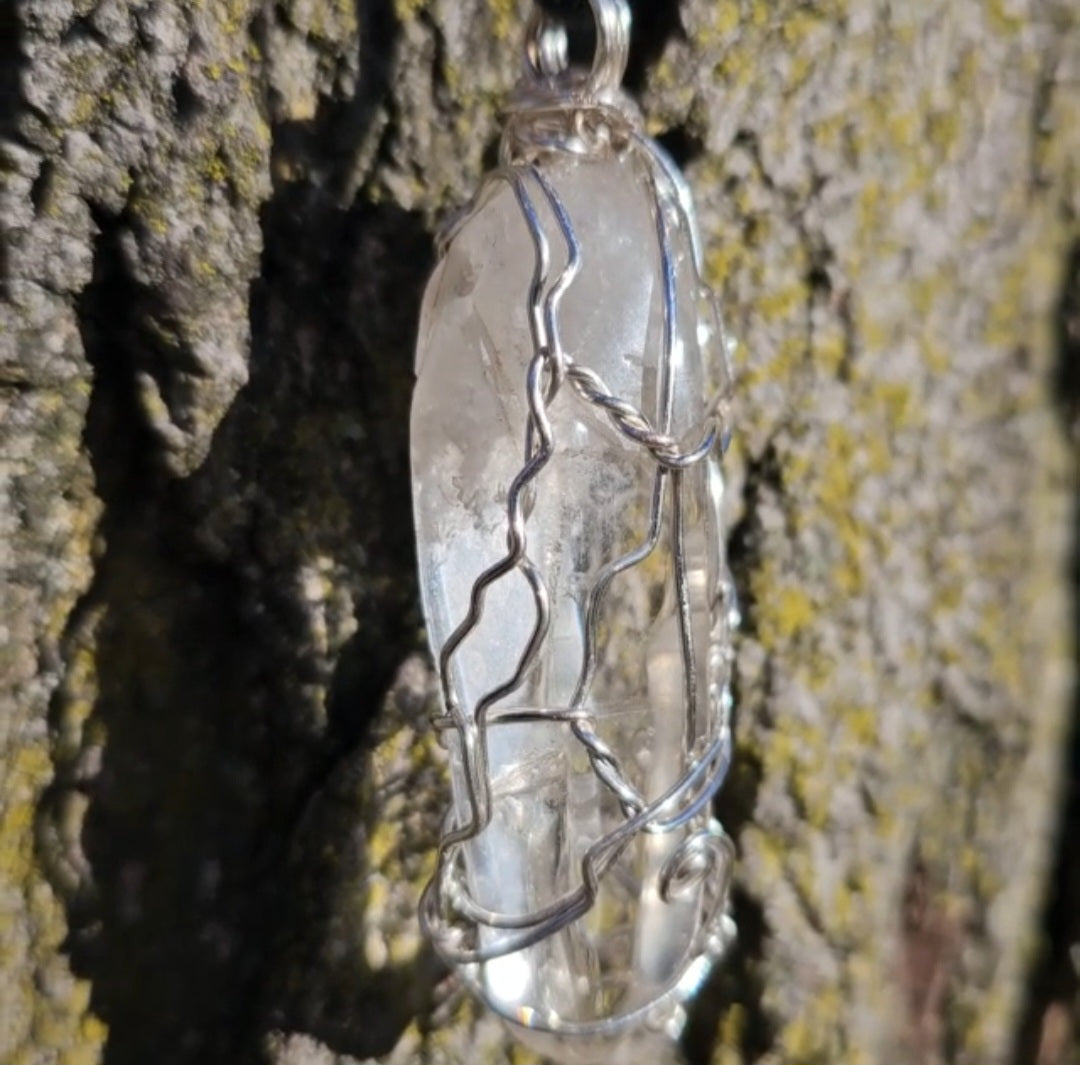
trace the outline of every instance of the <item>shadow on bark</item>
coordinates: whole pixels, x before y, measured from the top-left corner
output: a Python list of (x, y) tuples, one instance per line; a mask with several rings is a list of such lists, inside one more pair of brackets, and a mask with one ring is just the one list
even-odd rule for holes
[(20, 83), (24, 61), (22, 50), (22, 26), (17, 16), (13, 0), (1, 0), (0, 5), (0, 137), (7, 139), (12, 137), (16, 130), (22, 96)]
[[(772, 1049), (776, 1033), (763, 1005), (765, 987), (759, 966), (770, 934), (762, 903), (735, 885), (730, 904), (739, 934), (728, 956), (718, 964), (692, 1006), (682, 1043), (688, 1065), (707, 1065), (715, 1056), (723, 1018), (736, 1012), (735, 1023), (731, 1026), (737, 1045), (725, 1047), (747, 1062), (756, 1061)], [(759, 461), (749, 464), (743, 495), (743, 517), (729, 536), (729, 559), (737, 589), (744, 635), (752, 635), (755, 627), (755, 606), (747, 577), (760, 563), (761, 540), (760, 511), (764, 498), (780, 490), (779, 469), (774, 452), (770, 447)], [(752, 822), (763, 770), (757, 757), (738, 745), (740, 716), (747, 711), (738, 687), (737, 669), (733, 683), (735, 754), (728, 780), (717, 797), (715, 812), (728, 835), (737, 842), (743, 829)], [(680, 144), (664, 146), (677, 150)]]
[[(17, 17), (13, 0), (0, 0), (0, 140), (15, 139), (21, 100), (21, 88), (20, 83), (24, 61), (22, 53), (22, 25)], [(0, 239), (0, 293), (5, 293), (8, 276), (6, 241)]]
[[(266, 549), (273, 554), (269, 572), (294, 572), (303, 562), (293, 551), (348, 559), (356, 632), (338, 652), (326, 657), (324, 745), (297, 779), (283, 859), (288, 871), (276, 901), (280, 917), (269, 949), (273, 959), (259, 995), (262, 1024), (311, 1034), (339, 1052), (365, 1057), (391, 1048), (438, 974), (421, 958), (417, 971), (369, 973), (359, 939), (360, 909), (343, 914), (343, 896), (363, 881), (363, 781), (361, 748), (372, 717), (403, 658), (419, 639), (407, 440), (413, 345), (420, 295), (433, 255), (431, 240), (420, 218), (393, 206), (365, 206), (346, 212), (308, 186), (280, 190), (263, 217), (269, 240), (257, 305), (262, 323), (254, 347), (274, 385), (296, 406), (295, 432), (283, 435), (270, 425), (261, 454), (265, 472), (288, 498), (303, 499), (314, 483), (325, 482), (316, 505), (283, 506), (267, 517)], [(273, 778), (289, 771), (286, 764), (273, 768)], [(326, 513), (327, 527), (318, 529), (319, 513)], [(273, 577), (266, 582), (266, 598), (272, 596)], [(279, 757), (287, 764), (293, 757), (283, 748)], [(335, 519), (333, 507), (349, 508)], [(296, 350), (287, 358), (280, 345)]]
[(89, 803), (80, 843), (89, 868), (85, 888), (69, 909), (69, 948), (74, 970), (92, 981), (92, 1008), (108, 1025), (107, 1065), (141, 1061), (252, 1061), (242, 1038), (256, 966), (248, 945), (266, 936), (261, 908), (250, 904), (259, 887), (253, 877), (252, 844), (269, 821), (257, 768), (267, 730), (251, 700), (257, 685), (250, 649), (259, 637), (245, 606), (240, 574), (191, 550), (191, 524), (175, 484), (170, 484), (156, 462), (156, 446), (136, 408), (135, 357), (156, 343), (160, 318), (154, 295), (130, 281), (121, 250), (122, 220), (100, 218), (94, 278), (78, 305), (84, 345), (96, 373), (85, 438), (104, 510), (99, 530), (105, 546), (92, 587), (76, 611), (72, 637), (88, 617), (100, 615), (94, 652), (98, 694), (86, 728), (98, 743), (100, 764), (90, 776), (58, 759), (56, 784), (42, 805), (44, 818), (67, 789), (85, 789)]
[[(169, 478), (139, 406), (134, 373), (149, 357), (169, 360), (168, 323), (156, 293), (133, 282), (122, 251), (125, 233), (140, 223), (132, 217), (99, 217), (94, 274), (76, 309), (95, 380), (85, 436), (104, 510), (99, 529), (103, 547), (92, 586), (68, 622), (67, 653), (89, 642), (98, 688), (80, 751), (57, 754), (56, 782), (39, 807), (39, 835), (49, 836), (72, 795), (88, 803), (80, 841), (86, 873), (75, 887), (51, 876), (68, 907), (71, 966), (92, 983), (92, 1008), (109, 1026), (105, 1065), (259, 1063), (267, 1024), (310, 1031), (361, 1057), (392, 1044), (412, 1014), (409, 995), (388, 1002), (352, 953), (330, 940), (339, 917), (334, 877), (362, 874), (361, 796), (334, 783), (356, 752), (398, 664), (418, 641), (407, 449), (412, 343), (421, 288), (433, 254), (422, 220), (392, 205), (343, 205), (334, 197), (382, 94), (397, 27), (389, 0), (359, 0), (360, 23), (383, 35), (365, 37), (359, 98), (321, 112), (306, 129), (274, 130), (308, 157), (319, 180), (279, 184), (262, 213), (265, 255), (251, 301), (251, 378), (218, 429), (207, 461), (187, 482)], [(327, 646), (320, 627), (331, 599), (352, 613), (354, 634), (343, 646)], [(312, 809), (329, 811), (309, 839)], [(342, 862), (327, 869), (326, 847), (340, 849)]]
[[(1026, 1006), (1017, 1039), (1013, 1065), (1063, 1065), (1071, 1060), (1068, 1043), (1073, 1042), (1072, 1055), (1080, 1037), (1080, 984), (1074, 952), (1080, 944), (1080, 852), (1075, 844), (1080, 830), (1080, 687), (1074, 692), (1071, 741), (1063, 753), (1064, 775), (1060, 818), (1057, 830), (1056, 854), (1042, 921), (1042, 951), (1033, 968)], [(1074, 448), (1080, 445), (1080, 240), (1072, 245), (1066, 260), (1056, 318), (1057, 359), (1054, 392), (1066, 433), (1070, 434)], [(1073, 610), (1073, 645), (1080, 676), (1080, 540), (1075, 540), (1070, 568)], [(1074, 539), (1080, 527), (1080, 480), (1074, 487)]]

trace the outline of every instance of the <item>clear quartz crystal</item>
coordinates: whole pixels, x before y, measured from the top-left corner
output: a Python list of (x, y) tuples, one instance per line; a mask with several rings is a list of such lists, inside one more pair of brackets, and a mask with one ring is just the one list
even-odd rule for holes
[[(419, 333), (412, 424), (414, 502), (424, 608), (435, 659), (467, 613), (476, 577), (507, 554), (507, 490), (524, 465), (527, 420), (526, 371), (534, 352), (529, 313), (535, 254), (533, 240), (510, 181), (494, 176), (454, 232), (426, 290)], [(672, 329), (670, 396), (663, 396), (664, 300), (651, 162), (636, 148), (599, 157), (551, 152), (537, 163), (561, 200), (581, 246), (582, 265), (558, 308), (559, 331), (567, 357), (599, 374), (609, 392), (639, 408), (657, 426), (692, 448), (706, 423), (706, 393), (724, 364), (723, 341), (696, 273), (688, 219), (670, 203), (663, 208), (670, 231), (678, 310)], [(596, 671), (583, 703), (598, 734), (615, 751), (627, 780), (649, 801), (677, 782), (702, 746), (716, 736), (725, 707), (728, 634), (720, 589), (723, 576), (717, 459), (711, 456), (680, 474), (691, 628), (699, 697), (689, 710), (675, 584), (672, 476), (663, 477), (663, 523), (655, 550), (610, 582), (596, 628)], [(495, 706), (542, 709), (569, 708), (584, 665), (587, 597), (602, 567), (646, 542), (659, 468), (649, 451), (620, 432), (566, 382), (549, 406), (555, 450), (525, 498), (527, 554), (543, 577), (551, 602), (550, 631), (522, 685)], [(709, 824), (707, 811), (675, 833), (638, 836), (605, 876), (593, 910), (546, 940), (484, 963), (479, 979), (485, 996), (504, 1015), (542, 1027), (589, 1021), (640, 1008), (670, 988), (691, 961), (703, 903), (700, 883), (664, 901), (657, 886), (664, 864), (687, 836)], [(487, 737), (493, 800), (491, 822), (465, 846), (466, 885), (479, 904), (505, 914), (525, 914), (550, 904), (581, 883), (581, 858), (591, 843), (626, 820), (620, 803), (592, 770), (585, 750), (564, 722), (492, 724)], [(453, 655), (447, 680), (465, 714), (514, 674), (537, 620), (534, 594), (522, 574), (512, 570), (487, 590), (482, 618)], [(550, 249), (550, 287), (569, 256), (558, 222), (535, 179), (526, 182)], [(457, 738), (449, 733), (455, 822), (468, 823), (471, 811)], [(489, 948), (507, 933), (484, 926), (479, 943)]]

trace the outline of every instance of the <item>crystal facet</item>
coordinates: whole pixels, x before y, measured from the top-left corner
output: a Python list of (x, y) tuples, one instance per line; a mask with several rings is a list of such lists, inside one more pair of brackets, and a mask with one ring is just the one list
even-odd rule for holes
[[(730, 593), (722, 547), (719, 448), (680, 469), (672, 454), (695, 449), (713, 417), (705, 392), (728, 377), (725, 338), (697, 269), (692, 222), (655, 150), (635, 143), (596, 154), (553, 151), (491, 177), (452, 232), (425, 294), (419, 334), (412, 425), (414, 500), (423, 600), (432, 650), (443, 662), (448, 715), (479, 726), (464, 751), (461, 728), (448, 728), (453, 794), (450, 830), (485, 821), (462, 845), (463, 882), (470, 904), (507, 919), (479, 923), (473, 980), (488, 1003), (525, 1029), (599, 1031), (605, 1018), (641, 1013), (641, 1027), (663, 1034), (731, 931), (722, 910), (729, 855), (709, 812), (706, 774), (679, 791), (680, 781), (708, 754), (710, 779), (722, 780), (727, 754)], [(532, 916), (579, 892), (589, 876), (582, 863), (612, 832), (672, 791), (650, 823), (603, 852), (593, 905), (553, 933), (505, 954)], [(527, 385), (539, 343), (549, 345), (541, 390), (549, 440), (532, 417)], [(518, 547), (518, 560), (485, 584), (475, 625), (462, 625), (476, 606), (476, 581)], [(469, 761), (486, 769), (491, 809), (478, 814)], [(601, 1035), (574, 1060), (614, 1060)], [(512, 535), (508, 500), (520, 495), (521, 542)], [(573, 371), (558, 381), (556, 347)], [(597, 400), (598, 392), (623, 403), (622, 415)], [(656, 1049), (645, 1044), (632, 1060), (656, 1060)], [(604, 778), (611, 765), (623, 792)]]

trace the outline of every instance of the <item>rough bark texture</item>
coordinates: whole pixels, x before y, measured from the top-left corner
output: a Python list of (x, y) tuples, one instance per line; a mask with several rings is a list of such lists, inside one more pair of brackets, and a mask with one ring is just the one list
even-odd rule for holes
[[(412, 335), (437, 216), (473, 188), (497, 138), (497, 106), (517, 70), (520, 14), (508, 0), (3, 0), (0, 4), (0, 473), (3, 577), (0, 653), (0, 1061), (14, 1065), (168, 1063), (331, 1065), (389, 1054), (392, 1063), (524, 1061), (448, 981), (418, 939), (413, 913), (442, 801), (440, 762), (424, 723), (432, 698), (413, 581), (406, 442)], [(1080, 11), (1072, 1), (686, 0), (682, 5), (640, 2), (629, 84), (697, 189), (710, 271), (741, 341), (733, 551), (746, 612), (739, 667), (738, 765), (721, 810), (740, 847), (740, 947), (706, 992), (687, 1038), (692, 1061), (792, 1065), (1060, 1063), (1076, 1059), (1076, 983), (1068, 952), (1080, 939), (1080, 863), (1066, 843), (1080, 822), (1067, 771), (1076, 623), (1070, 574), (1080, 343)]]

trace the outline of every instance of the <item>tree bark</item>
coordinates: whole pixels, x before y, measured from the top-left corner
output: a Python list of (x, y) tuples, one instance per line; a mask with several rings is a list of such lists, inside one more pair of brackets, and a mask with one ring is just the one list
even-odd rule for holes
[[(4, 711), (0, 719), (0, 1061), (15, 1063), (314, 1063), (524, 1060), (442, 973), (414, 926), (445, 792), (440, 756), (425, 722), (435, 696), (418, 617), (408, 493), (407, 420), (416, 316), (438, 218), (474, 188), (498, 141), (498, 109), (516, 74), (524, 8), (503, 0), (8, 0), (0, 3), (0, 360)], [(1077, 435), (1080, 374), (1080, 11), (1068, 0), (926, 3), (687, 0), (680, 5), (637, 2), (629, 86), (696, 188), (710, 273), (740, 343), (731, 548), (744, 610), (738, 669), (737, 762), (719, 811), (739, 845), (738, 947), (703, 995), (686, 1040), (692, 1062), (851, 1065), (1078, 1061), (1075, 954), (1080, 941), (1075, 679)]]

